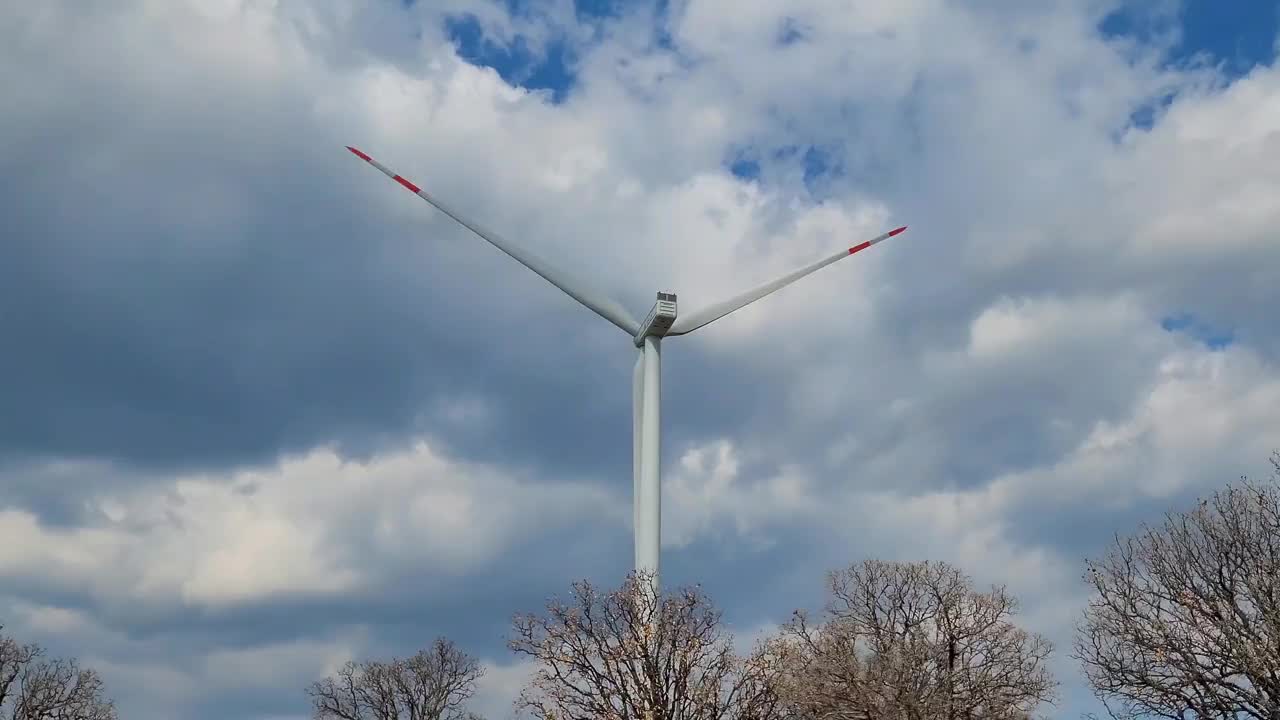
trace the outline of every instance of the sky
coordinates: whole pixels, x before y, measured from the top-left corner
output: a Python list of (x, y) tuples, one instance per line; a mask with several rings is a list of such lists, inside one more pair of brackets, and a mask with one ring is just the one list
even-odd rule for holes
[(603, 1), (53, 0), (0, 7), (0, 219), (0, 621), (8, 633), (100, 669), (125, 718), (307, 718), (306, 686), (351, 659), (402, 657), (446, 634), (487, 667), (474, 709), (502, 719), (529, 670), (504, 648), (512, 613), (535, 610), (578, 578), (615, 586), (632, 565), (629, 402), (634, 347), (613, 328), (345, 151), (352, 144), (510, 238), (607, 288), (642, 317), (659, 290), (677, 292), (685, 312), (906, 223), (910, 231), (664, 347), (663, 584), (703, 584), (742, 644), (823, 600), (823, 573), (867, 558), (950, 561), (984, 587), (1004, 583), (1022, 602), (1017, 622), (1052, 639), (1061, 718), (1097, 709), (1069, 656), (1074, 624), (1089, 595), (1079, 575), (1109, 541), (1242, 475), (1265, 477), (1280, 440), (1280, 121), (1277, 2), (981, 0)]

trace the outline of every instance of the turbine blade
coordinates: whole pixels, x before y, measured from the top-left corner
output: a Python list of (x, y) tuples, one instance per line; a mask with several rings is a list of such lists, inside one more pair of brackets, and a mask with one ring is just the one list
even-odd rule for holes
[(350, 152), (373, 166), (419, 197), (458, 223), (546, 280), (589, 309), (633, 336), (639, 332), (639, 322), (619, 303), (579, 279), (573, 277), (526, 250), (514, 244), (492, 231), (483, 228), (433, 197), (416, 185), (354, 147), (346, 146)]
[(714, 304), (688, 315), (678, 316), (673, 325), (666, 335), (680, 335), (690, 333), (774, 292), (822, 268), (905, 231), (907, 226), (902, 226), (857, 245), (798, 269), (727, 300)]

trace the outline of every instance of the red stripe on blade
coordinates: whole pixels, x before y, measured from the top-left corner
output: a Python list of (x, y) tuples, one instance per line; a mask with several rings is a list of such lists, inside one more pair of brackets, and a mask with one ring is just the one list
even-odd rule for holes
[(903, 226), (889, 232), (887, 236), (891, 237), (895, 236), (903, 232), (907, 229), (907, 226)]
[(397, 175), (393, 179), (408, 189), (412, 192), (416, 193), (420, 192), (420, 188), (401, 176)]
[(355, 148), (350, 146), (346, 146), (348, 150), (354, 154), (358, 157), (366, 161), (371, 161), (371, 158), (366, 154), (359, 150)]
[(869, 241), (865, 241), (860, 244), (849, 249), (847, 253), (851, 255), (872, 245)]

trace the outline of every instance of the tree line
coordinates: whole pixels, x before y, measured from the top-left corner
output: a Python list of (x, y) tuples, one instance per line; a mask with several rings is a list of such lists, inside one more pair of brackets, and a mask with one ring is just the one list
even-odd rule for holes
[[(1019, 720), (1049, 716), (1060, 685), (1049, 670), (1053, 644), (1017, 625), (1018, 600), (1003, 586), (978, 589), (960, 569), (941, 562), (887, 562), (870, 558), (826, 575), (826, 604), (819, 613), (796, 612), (772, 634), (745, 651), (736, 648), (713, 601), (697, 585), (657, 594), (646, 577), (632, 574), (617, 589), (576, 582), (566, 598), (551, 600), (542, 611), (514, 617), (508, 647), (534, 669), (514, 708), (537, 720)], [(1103, 557), (1086, 560), (1083, 576), (1092, 596), (1078, 619), (1071, 655), (1110, 718), (1280, 720), (1280, 453), (1275, 453), (1271, 483), (1242, 479), (1128, 536), (1116, 535)], [(353, 661), (306, 688), (315, 720), (481, 720), (466, 709), (485, 670), (478, 660), (444, 637), (408, 658)], [(49, 659), (38, 646), (21, 644), (0, 630), (0, 716), (12, 720), (116, 720), (100, 676), (71, 660)]]
[[(797, 611), (776, 632), (745, 652), (737, 651), (714, 603), (695, 585), (656, 596), (647, 578), (633, 574), (618, 588), (601, 589), (585, 581), (574, 584), (568, 598), (552, 600), (542, 612), (515, 616), (508, 648), (532, 662), (533, 673), (515, 705), (522, 715), (543, 720), (1026, 720), (1051, 714), (1060, 685), (1048, 668), (1054, 648), (1047, 638), (1017, 626), (1018, 600), (1001, 585), (979, 590), (961, 570), (940, 562), (891, 562), (869, 559), (826, 575), (827, 602), (819, 614)], [(1102, 558), (1086, 560), (1083, 578), (1093, 592), (1078, 621), (1071, 655), (1109, 716), (1121, 720), (1144, 718), (1280, 720), (1280, 453), (1275, 453), (1272, 482), (1256, 483), (1245, 477), (1129, 536), (1117, 535)], [(316, 720), (462, 720), (484, 668), (445, 637), (431, 647), (406, 660), (353, 662), (308, 689)]]

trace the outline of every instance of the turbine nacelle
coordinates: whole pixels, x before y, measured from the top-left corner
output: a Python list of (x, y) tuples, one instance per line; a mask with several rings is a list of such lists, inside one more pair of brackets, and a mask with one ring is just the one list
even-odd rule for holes
[(677, 316), (677, 297), (675, 293), (658, 292), (655, 304), (641, 325), (641, 330), (634, 336), (634, 342), (637, 347), (643, 346), (645, 336), (663, 337), (669, 332)]

